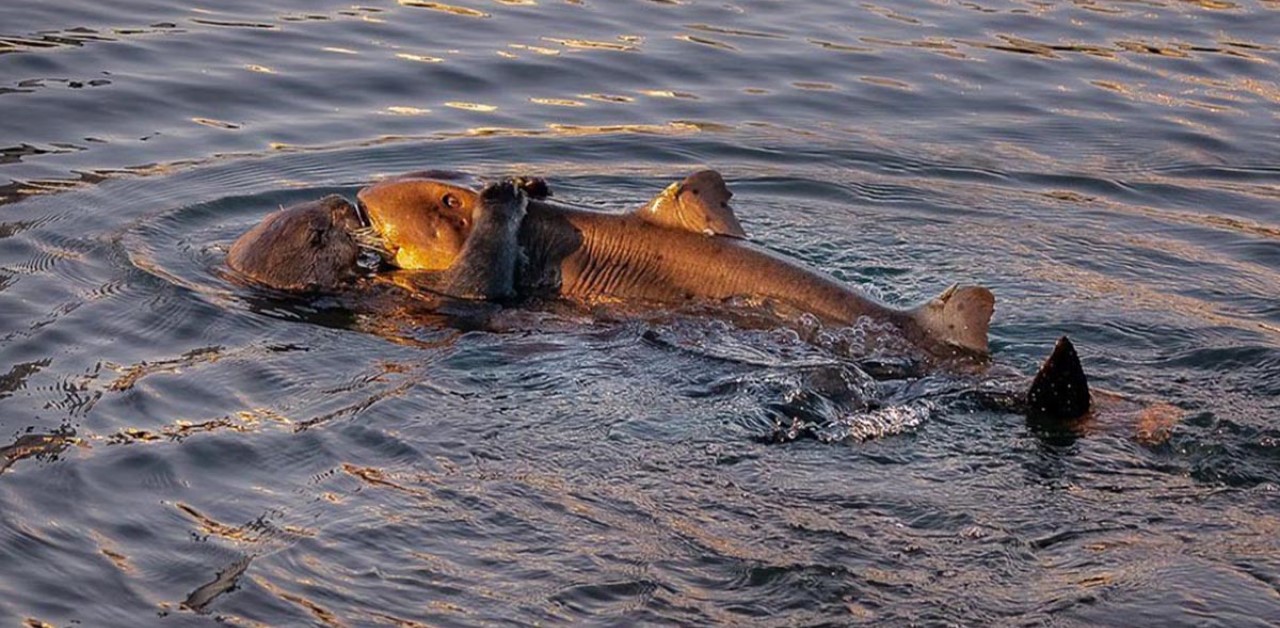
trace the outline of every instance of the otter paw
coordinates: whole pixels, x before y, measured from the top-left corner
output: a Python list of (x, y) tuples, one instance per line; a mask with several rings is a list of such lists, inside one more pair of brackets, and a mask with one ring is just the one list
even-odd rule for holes
[(523, 193), (515, 181), (511, 179), (490, 183), (484, 186), (480, 193), (480, 199), (483, 204), (494, 206), (511, 204), (517, 202)]
[(545, 199), (553, 195), (546, 180), (540, 177), (523, 176), (513, 178), (514, 183), (527, 194), (529, 198), (539, 200)]
[(478, 222), (480, 216), (485, 215), (500, 219), (518, 221), (523, 218), (528, 200), (527, 196), (514, 180), (509, 179), (504, 181), (487, 184), (480, 192), (480, 201), (475, 210)]

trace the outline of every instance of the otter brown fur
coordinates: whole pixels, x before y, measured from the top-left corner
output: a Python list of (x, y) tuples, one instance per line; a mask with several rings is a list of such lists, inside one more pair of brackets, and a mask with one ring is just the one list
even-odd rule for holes
[[(235, 241), (227, 255), (227, 264), (238, 273), (256, 283), (280, 290), (296, 292), (334, 292), (350, 286), (360, 275), (361, 239), (358, 234), (365, 229), (360, 211), (340, 196), (331, 195), (315, 201), (297, 204), (273, 213)], [(528, 182), (507, 181), (486, 186), (479, 194), (469, 193), (465, 198), (467, 215), (457, 221), (467, 226), (467, 231), (460, 233), (460, 250), (450, 256), (451, 266), (441, 271), (417, 273), (413, 284), (452, 297), (471, 299), (504, 299), (514, 295), (513, 285), (520, 256), (517, 234), (524, 215), (527, 199), (522, 189)]]
[(226, 258), (231, 268), (254, 282), (276, 289), (288, 291), (330, 291), (350, 283), (357, 277), (360, 247), (354, 234), (362, 225), (356, 207), (338, 195), (330, 195), (318, 200), (297, 204), (270, 214), (260, 223), (236, 240)]
[(456, 260), (444, 271), (416, 273), (413, 279), (414, 285), (454, 297), (472, 299), (509, 299), (516, 295), (514, 283), (518, 265), (523, 259), (517, 236), (528, 202), (526, 195), (514, 180), (489, 185), (482, 189), (470, 217), (472, 227)]

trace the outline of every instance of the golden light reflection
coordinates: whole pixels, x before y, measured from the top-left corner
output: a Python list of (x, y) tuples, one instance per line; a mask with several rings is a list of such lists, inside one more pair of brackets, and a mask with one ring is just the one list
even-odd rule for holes
[(1157, 44), (1137, 41), (1129, 41), (1121, 40), (1115, 42), (1115, 45), (1122, 50), (1131, 52), (1144, 53), (1176, 58), (1189, 58), (1188, 54), (1174, 46), (1161, 46)]
[(199, 117), (195, 117), (190, 119), (196, 123), (204, 126), (226, 130), (237, 130), (241, 128), (241, 126), (237, 124), (225, 121), (209, 118)]
[[(264, 578), (255, 575), (249, 577), (253, 582), (277, 597), (301, 606), (310, 612), (321, 624), (331, 627), (344, 627), (348, 625), (340, 620), (336, 615), (318, 604), (306, 598), (286, 591)], [(400, 0), (404, 4), (405, 0)]]
[(535, 137), (548, 134), (544, 131), (535, 129), (524, 129), (504, 127), (472, 127), (460, 135), (471, 137)]
[(249, 28), (272, 30), (277, 28), (275, 24), (226, 20), (217, 20), (197, 18), (188, 18), (193, 23), (210, 26), (228, 27)]
[(206, 516), (187, 504), (179, 502), (174, 506), (187, 515), (197, 523), (202, 534), (216, 536), (230, 540), (246, 542), (254, 542), (260, 539), (260, 532), (253, 530), (245, 530), (238, 527), (224, 524)]
[(694, 94), (687, 92), (667, 90), (640, 90), (640, 93), (650, 97), (695, 100), (699, 100), (699, 97)]
[(816, 45), (825, 49), (844, 52), (874, 52), (873, 48), (866, 47), (847, 44), (842, 44), (829, 41), (814, 39), (808, 39), (809, 43)]
[[(401, 618), (381, 612), (371, 611), (369, 615), (380, 620), (378, 623), (384, 623), (397, 628), (433, 628), (431, 624), (426, 624), (411, 620)], [(436, 601), (428, 601), (427, 607), (438, 612), (443, 610), (452, 612), (456, 609), (461, 610), (461, 607), (444, 602)], [(521, 0), (497, 0), (505, 3), (512, 2), (516, 2)], [(468, 614), (464, 612), (459, 614)]]
[(603, 102), (616, 103), (629, 103), (634, 102), (634, 98), (628, 96), (602, 93), (586, 93), (576, 95), (581, 98)]
[(738, 48), (730, 44), (706, 37), (684, 34), (674, 36), (674, 39), (730, 51), (738, 51)]
[(490, 14), (475, 9), (426, 0), (397, 0), (401, 6), (428, 9), (465, 17), (478, 18), (489, 18)]
[(541, 40), (559, 44), (567, 48), (582, 49), (593, 49), (629, 52), (638, 50), (637, 46), (632, 43), (617, 43), (593, 40), (544, 37)]
[(61, 434), (24, 434), (11, 444), (0, 447), (0, 473), (2, 473), (18, 461), (34, 457), (38, 459), (51, 459), (57, 456), (67, 448), (72, 445), (88, 448), (88, 444), (71, 433)]
[(372, 467), (363, 467), (343, 462), (342, 468), (345, 472), (371, 485), (388, 488), (411, 495), (423, 500), (434, 501), (433, 497), (429, 492), (419, 489), (405, 486), (395, 482), (388, 478), (385, 473)]
[(562, 51), (558, 49), (545, 47), (521, 44), (509, 44), (508, 47), (515, 49), (527, 51), (546, 56), (559, 56)]
[(1235, 108), (1198, 101), (1165, 93), (1140, 91), (1130, 86), (1112, 81), (1094, 80), (1089, 83), (1100, 88), (1120, 94), (1133, 101), (1169, 107), (1191, 107), (1216, 112), (1239, 112)]
[(216, 362), (224, 356), (224, 347), (216, 345), (191, 350), (174, 359), (150, 362), (144, 361), (126, 368), (115, 367), (117, 371), (124, 371), (108, 387), (109, 391), (118, 392), (127, 390), (133, 387), (142, 379), (148, 376), (159, 373), (179, 373), (181, 369), (199, 364), (210, 364)]
[(906, 15), (889, 8), (883, 7), (868, 3), (865, 3), (860, 6), (870, 12), (885, 18), (913, 25), (922, 25), (920, 20)]
[(197, 524), (201, 535), (214, 536), (237, 543), (254, 544), (280, 537), (290, 540), (313, 537), (317, 534), (312, 530), (296, 526), (277, 526), (268, 521), (265, 516), (241, 526), (236, 526), (225, 524), (205, 515), (189, 504), (178, 502), (173, 505)]
[(836, 90), (837, 88), (834, 84), (822, 82), (814, 82), (799, 81), (791, 83), (793, 84), (791, 85), (799, 89), (814, 91), (827, 91)]
[(158, 431), (132, 427), (123, 428), (105, 438), (107, 444), (129, 444), (168, 441), (180, 441), (194, 434), (214, 432), (224, 430), (242, 433), (255, 432), (270, 422), (279, 425), (292, 425), (293, 421), (268, 407), (237, 412), (223, 417), (198, 422), (180, 419), (176, 420), (171, 424), (160, 427)]
[(440, 63), (445, 60), (439, 57), (438, 57), (408, 53), (398, 53), (394, 56), (398, 58), (417, 62), (428, 63)]
[(549, 98), (535, 98), (537, 97), (528, 99), (532, 103), (552, 106), (573, 107), (580, 107), (587, 106), (583, 102), (569, 99)]
[(551, 124), (547, 126), (554, 134), (562, 136), (581, 136), (616, 133), (657, 134), (661, 135), (702, 130), (697, 124), (674, 121), (665, 125), (643, 124), (613, 125), (577, 125)]
[(459, 101), (451, 101), (445, 103), (445, 106), (456, 109), (480, 112), (491, 112), (496, 111), (498, 107), (492, 105)]
[[(298, 422), (294, 428), (294, 432), (301, 432), (342, 417), (352, 416), (361, 412), (386, 399), (399, 397), (419, 383), (420, 378), (411, 378), (391, 388), (379, 391), (331, 412)], [(379, 379), (381, 375), (392, 371), (386, 370), (384, 365), (384, 370), (368, 381), (386, 381)]]
[(128, 557), (113, 548), (109, 540), (99, 532), (94, 530), (90, 530), (89, 534), (97, 544), (102, 554), (110, 559), (117, 569), (125, 573), (133, 573), (135, 569), (129, 562)]
[(738, 36), (774, 39), (788, 39), (785, 35), (760, 31), (755, 31), (715, 26), (703, 23), (687, 24), (685, 28), (705, 32)]
[(430, 113), (430, 109), (407, 106), (390, 106), (385, 109), (390, 113), (407, 116), (422, 115)]
[(861, 76), (859, 80), (866, 83), (880, 86), (887, 87), (909, 91), (916, 89), (908, 83), (898, 80), (884, 77), (870, 76)]

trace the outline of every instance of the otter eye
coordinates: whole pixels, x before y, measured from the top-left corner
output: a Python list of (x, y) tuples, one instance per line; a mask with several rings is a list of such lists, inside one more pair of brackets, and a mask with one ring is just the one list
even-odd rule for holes
[(445, 194), (442, 200), (445, 206), (455, 210), (461, 206), (461, 202), (455, 195), (451, 194)]

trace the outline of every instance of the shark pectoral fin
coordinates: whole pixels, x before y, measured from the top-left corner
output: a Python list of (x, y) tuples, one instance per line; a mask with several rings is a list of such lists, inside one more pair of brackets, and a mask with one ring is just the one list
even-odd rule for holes
[(1027, 421), (1037, 427), (1054, 428), (1069, 427), (1069, 423), (1086, 415), (1091, 408), (1091, 396), (1086, 376), (1075, 348), (1067, 337), (1063, 336), (1056, 343), (1053, 351), (1039, 369), (1027, 393)]
[(938, 296), (914, 310), (913, 315), (922, 328), (935, 340), (982, 355), (988, 354), (988, 330), (995, 303), (994, 295), (986, 288), (979, 286), (966, 286), (952, 285)]
[(712, 235), (719, 235), (745, 239), (747, 236), (728, 201), (732, 196), (722, 176), (714, 170), (701, 170), (687, 177), (681, 182), (672, 184), (639, 211), (640, 216), (650, 222), (664, 226)]

